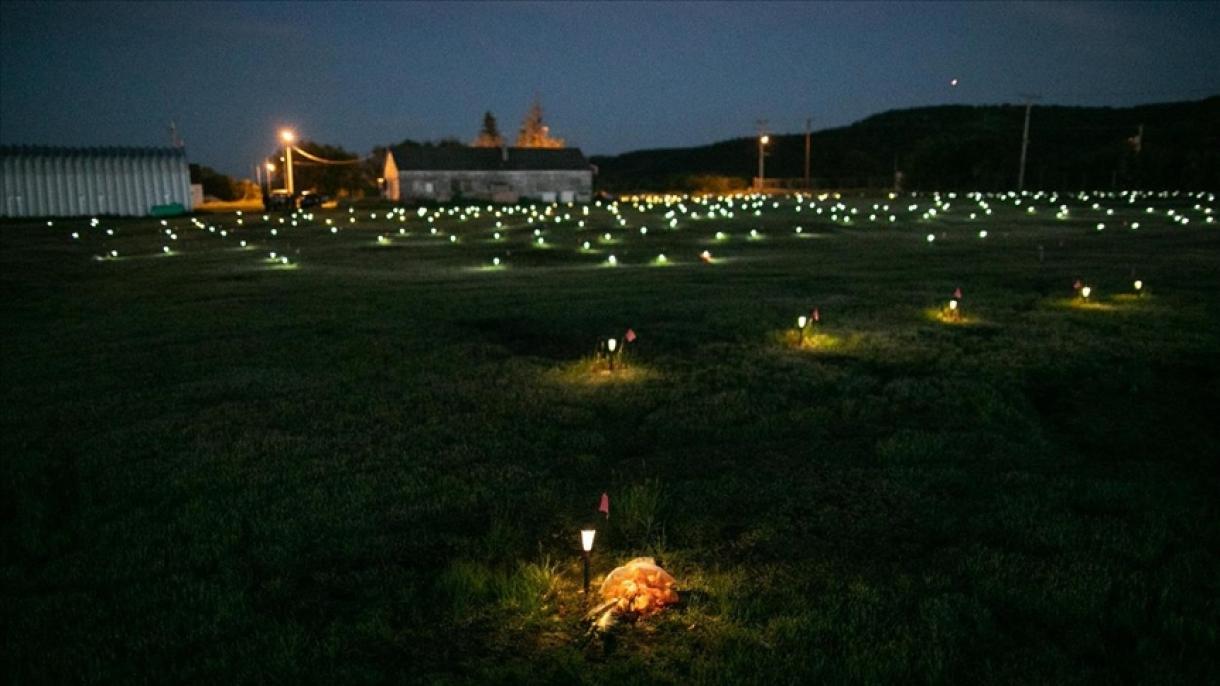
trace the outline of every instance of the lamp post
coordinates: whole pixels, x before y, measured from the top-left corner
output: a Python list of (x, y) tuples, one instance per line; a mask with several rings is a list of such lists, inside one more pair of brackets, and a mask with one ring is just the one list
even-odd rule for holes
[(758, 189), (761, 193), (765, 184), (765, 147), (769, 142), (769, 135), (763, 134), (758, 138)]
[(597, 530), (590, 528), (580, 530), (583, 566), (583, 589), (586, 596), (588, 595), (590, 583), (590, 574), (589, 567), (590, 555)]
[(286, 189), (291, 197), (294, 195), (293, 162), (292, 164), (292, 148), (295, 141), (295, 135), (293, 131), (289, 129), (282, 129), (280, 132), (280, 137), (284, 144), (285, 148), (285, 164), (286, 162), (285, 177)]
[(263, 191), (265, 194), (269, 194), (273, 186), (272, 175), (276, 168), (275, 164), (268, 161), (264, 165), (267, 174), (266, 177), (266, 185)]

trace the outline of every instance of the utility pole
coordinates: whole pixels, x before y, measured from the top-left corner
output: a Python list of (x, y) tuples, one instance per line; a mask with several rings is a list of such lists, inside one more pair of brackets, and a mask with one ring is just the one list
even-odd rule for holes
[(761, 192), (765, 185), (765, 146), (769, 141), (769, 136), (765, 133), (766, 121), (764, 118), (757, 121), (758, 127), (758, 163), (757, 190)]
[(1040, 100), (1042, 96), (1035, 94), (1018, 94), (1019, 97), (1025, 99), (1026, 103), (1022, 144), (1020, 159), (1018, 181), (1018, 192), (1024, 191), (1024, 183), (1027, 151), (1029, 139), (1029, 130), (1031, 110), (1034, 102)]
[(294, 195), (293, 163), (292, 160), (292, 143), (287, 143), (285, 147), (286, 151), (286, 175), (285, 173), (286, 188), (290, 196)]
[(811, 126), (812, 118), (807, 118), (805, 124), (805, 152), (804, 175), (804, 185), (806, 189), (811, 189), (810, 166), (811, 142)]

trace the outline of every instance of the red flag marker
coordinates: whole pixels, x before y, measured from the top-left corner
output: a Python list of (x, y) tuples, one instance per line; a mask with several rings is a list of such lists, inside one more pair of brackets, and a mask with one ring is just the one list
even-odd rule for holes
[(962, 292), (960, 288), (961, 287), (959, 287), (954, 290), (953, 297), (956, 299), (962, 299)]
[(609, 498), (607, 493), (603, 492), (601, 496), (600, 503), (598, 509), (598, 511), (605, 514), (606, 519), (608, 519), (609, 513)]
[(815, 323), (820, 321), (820, 314), (818, 308), (815, 307), (812, 312), (812, 319)]
[(1082, 282), (1078, 279), (1073, 283), (1073, 288), (1076, 290), (1080, 290), (1083, 286)]
[(624, 336), (625, 341), (629, 343), (635, 341), (637, 337), (634, 330), (629, 328), (626, 332)]

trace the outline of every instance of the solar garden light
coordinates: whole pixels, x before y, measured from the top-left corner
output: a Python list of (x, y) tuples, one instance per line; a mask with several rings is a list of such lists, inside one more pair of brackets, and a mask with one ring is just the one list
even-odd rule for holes
[(797, 321), (799, 333), (799, 339), (801, 344), (803, 344), (805, 337), (805, 333), (808, 322), (808, 318), (804, 315), (799, 315)]
[(1134, 289), (1141, 298), (1144, 293), (1143, 288), (1143, 284), (1142, 280), (1135, 280), (1133, 284)]
[(1091, 287), (1086, 285), (1082, 287), (1080, 291), (1081, 295), (1083, 301), (1088, 302), (1092, 290)]
[(607, 342), (609, 371), (610, 369), (611, 373), (614, 369), (614, 354), (617, 348), (617, 340), (614, 338), (609, 338)]
[(959, 320), (960, 318), (959, 302), (955, 299), (951, 299), (948, 304), (948, 308), (950, 313), (950, 318), (954, 320)]
[(589, 592), (590, 582), (590, 573), (589, 569), (590, 555), (594, 542), (596, 530), (592, 528), (585, 528), (580, 531), (580, 536), (582, 552), (583, 570), (583, 590), (587, 597)]

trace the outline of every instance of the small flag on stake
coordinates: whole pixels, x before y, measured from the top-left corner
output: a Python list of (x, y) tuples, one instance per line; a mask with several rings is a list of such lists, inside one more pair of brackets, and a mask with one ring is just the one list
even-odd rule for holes
[(629, 328), (626, 332), (624, 336), (625, 341), (629, 343), (636, 341), (636, 335), (633, 329)]
[(820, 322), (820, 314), (818, 308), (814, 307), (811, 317), (813, 322)]
[(598, 511), (605, 514), (605, 518), (608, 519), (609, 513), (609, 498), (607, 493), (603, 492), (601, 496)]
[(1078, 279), (1074, 282), (1073, 286), (1074, 290), (1075, 290), (1079, 291), (1082, 287), (1083, 285), (1080, 279)]
[(953, 294), (953, 298), (959, 300), (963, 299), (962, 298), (962, 292), (959, 286), (958, 288), (956, 288)]

